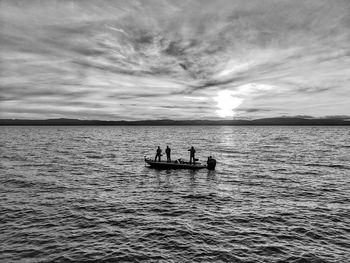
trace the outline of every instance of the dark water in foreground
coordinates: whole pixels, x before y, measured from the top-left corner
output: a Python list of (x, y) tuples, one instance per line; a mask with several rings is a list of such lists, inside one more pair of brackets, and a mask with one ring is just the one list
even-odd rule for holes
[[(145, 262), (350, 262), (350, 129), (346, 127), (1, 127), (0, 208), (0, 262), (24, 261), (28, 262), (69, 261)], [(153, 156), (157, 144), (164, 149), (167, 143), (172, 147), (174, 157), (187, 157), (189, 145), (195, 145), (198, 157), (204, 161), (206, 156), (214, 155), (218, 161), (217, 171), (200, 170), (195, 172), (186, 170), (159, 171), (144, 167), (143, 155)]]

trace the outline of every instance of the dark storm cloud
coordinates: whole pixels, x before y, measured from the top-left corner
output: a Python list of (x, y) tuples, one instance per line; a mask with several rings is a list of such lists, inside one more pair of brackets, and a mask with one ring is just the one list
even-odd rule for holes
[[(148, 119), (166, 116), (173, 118), (191, 118), (200, 114), (205, 118), (215, 118), (217, 92), (228, 90), (233, 98), (237, 98), (241, 103), (236, 110), (240, 116), (269, 116), (281, 114), (297, 115), (348, 114), (350, 110), (345, 100), (349, 85), (350, 67), (350, 2), (346, 0), (332, 0), (278, 1), (270, 0), (168, 1), (164, 0), (142, 1), (74, 1), (2, 0), (0, 4), (0, 54), (1, 116), (26, 117), (25, 111), (18, 112), (11, 110), (18, 105), (28, 109), (28, 116), (35, 115), (45, 117), (46, 113), (57, 110), (57, 115), (87, 117), (85, 111), (93, 117), (136, 119)], [(268, 111), (239, 110), (241, 109), (272, 109)]]

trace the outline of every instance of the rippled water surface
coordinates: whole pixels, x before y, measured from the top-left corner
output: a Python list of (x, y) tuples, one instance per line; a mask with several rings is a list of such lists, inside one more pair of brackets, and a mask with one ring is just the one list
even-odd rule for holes
[[(350, 262), (350, 128), (344, 127), (189, 127), (1, 127), (0, 205), (0, 262), (24, 261), (29, 262), (68, 262), (72, 261), (141, 262)], [(146, 167), (143, 160), (144, 156), (153, 156), (158, 145), (164, 149), (167, 144), (172, 148), (173, 158), (179, 157), (188, 158), (188, 148), (193, 144), (197, 150), (197, 155), (203, 162), (209, 154), (215, 156), (218, 162), (216, 171), (156, 170)]]

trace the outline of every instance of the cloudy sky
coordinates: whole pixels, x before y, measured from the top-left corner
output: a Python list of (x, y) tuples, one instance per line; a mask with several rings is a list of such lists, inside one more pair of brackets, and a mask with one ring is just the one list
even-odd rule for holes
[(93, 0), (0, 0), (0, 118), (70, 118), (116, 120), (163, 119), (194, 119), (251, 118), (304, 115), (318, 117), (327, 116), (350, 115), (350, 0), (152, 0)]

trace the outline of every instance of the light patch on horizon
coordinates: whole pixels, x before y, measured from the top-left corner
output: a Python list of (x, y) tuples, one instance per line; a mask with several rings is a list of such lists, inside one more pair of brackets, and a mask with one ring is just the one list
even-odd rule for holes
[(213, 99), (217, 102), (218, 111), (217, 109), (216, 111), (218, 115), (219, 116), (223, 118), (229, 117), (233, 117), (235, 114), (234, 109), (238, 107), (243, 101), (243, 99), (241, 98), (231, 96), (236, 93), (235, 92), (227, 90), (223, 90), (223, 91), (218, 92), (218, 96)]
[(276, 1), (272, 0), (220, 0), (216, 1), (202, 0), (176, 1), (164, 0), (109, 1), (105, 0), (68, 1), (50, 0), (1, 0), (0, 8), (0, 118), (74, 118), (120, 120), (159, 119), (216, 119), (220, 117), (256, 118), (282, 116), (310, 115), (316, 117), (342, 115), (350, 115), (350, 0), (306, 0), (297, 3), (291, 0)]

